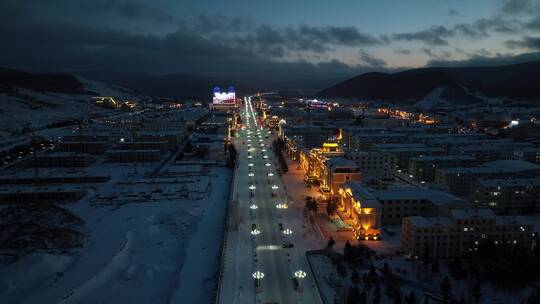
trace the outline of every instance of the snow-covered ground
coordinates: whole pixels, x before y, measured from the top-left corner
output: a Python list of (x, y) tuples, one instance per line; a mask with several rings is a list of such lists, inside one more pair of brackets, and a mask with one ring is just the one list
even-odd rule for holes
[[(0, 130), (11, 130), (28, 126), (37, 129), (42, 128), (51, 123), (60, 121), (85, 118), (89, 115), (97, 114), (101, 112), (105, 113), (107, 110), (95, 107), (91, 98), (93, 95), (65, 94), (46, 92), (39, 92), (26, 89), (18, 89), (18, 96), (8, 96), (4, 94), (0, 94)], [(108, 85), (100, 82), (79, 78), (79, 80), (84, 86), (86, 91), (96, 93), (103, 96), (112, 96), (119, 99), (139, 100), (145, 98), (130, 91), (120, 87)]]
[(26, 256), (13, 264), (0, 266), (0, 303), (207, 303), (213, 300), (213, 292), (218, 266), (225, 207), (229, 190), (230, 172), (227, 168), (212, 168), (210, 176), (211, 190), (203, 200), (185, 200), (127, 204), (116, 208), (91, 206), (88, 198), (67, 207), (84, 220), (83, 232), (86, 236), (83, 249), (64, 255), (55, 255), (39, 253)]

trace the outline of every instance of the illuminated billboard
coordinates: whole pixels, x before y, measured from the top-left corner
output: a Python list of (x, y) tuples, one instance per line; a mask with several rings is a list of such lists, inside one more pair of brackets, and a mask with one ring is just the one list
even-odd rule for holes
[(230, 86), (227, 90), (228, 91), (222, 91), (220, 87), (216, 85), (213, 89), (213, 104), (235, 104), (236, 100), (234, 87)]

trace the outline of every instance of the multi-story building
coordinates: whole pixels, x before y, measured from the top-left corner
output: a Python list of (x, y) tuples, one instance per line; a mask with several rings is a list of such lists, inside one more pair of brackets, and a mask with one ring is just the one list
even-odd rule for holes
[(448, 216), (432, 217), (415, 216), (404, 218), (401, 233), (401, 247), (409, 255), (415, 258), (422, 257), (427, 254), (433, 258), (448, 258), (460, 256), (468, 252), (476, 250), (482, 240), (489, 240), (497, 244), (506, 244), (528, 248), (532, 247), (533, 226), (525, 223), (515, 217), (508, 217), (496, 216), (491, 209), (458, 209), (450, 211)]
[(55, 152), (51, 153), (47, 153), (37, 154), (33, 156), (28, 158), (21, 166), (28, 167), (46, 168), (49, 167), (85, 167), (89, 166), (95, 162), (95, 159), (91, 156), (87, 154), (82, 154), (70, 152)]
[(73, 185), (65, 186), (67, 185), (57, 186), (38, 186), (38, 187), (26, 185), (10, 185), (5, 187), (0, 188), (0, 204), (23, 203), (41, 203), (50, 202), (54, 203), (75, 202), (86, 194), (85, 188)]
[(486, 179), (532, 178), (540, 175), (540, 165), (517, 160), (498, 160), (500, 161), (489, 162), (477, 167), (471, 167), (467, 168), (461, 167), (442, 169), (436, 171), (436, 176), (435, 180), (437, 183), (446, 184), (452, 193), (463, 196), (469, 196), (473, 187), (476, 185), (476, 181), (481, 178)]
[(139, 162), (152, 162), (159, 161), (163, 152), (159, 150), (133, 150), (135, 149), (125, 150), (112, 149), (107, 151), (106, 150), (106, 155), (107, 161), (116, 162), (130, 162), (134, 163)]
[(409, 159), (414, 157), (431, 156), (441, 156), (445, 154), (445, 149), (441, 148), (433, 147), (397, 147), (393, 148), (377, 148), (377, 150), (386, 152), (395, 156), (397, 160), (398, 169), (404, 170), (408, 170), (409, 164)]
[(392, 189), (373, 191), (372, 195), (378, 200), (381, 205), (381, 221), (382, 225), (400, 225), (403, 218), (407, 217), (420, 215), (425, 216), (432, 216), (446, 213), (450, 209), (466, 206), (466, 202), (446, 192), (437, 190), (421, 188), (406, 188), (404, 189)]
[(340, 186), (339, 197), (339, 203), (340, 209), (346, 214), (350, 215), (350, 206), (343, 203), (347, 201), (349, 196), (353, 196), (355, 201), (360, 202), (376, 200), (379, 204), (380, 216), (379, 225), (400, 225), (404, 217), (417, 216), (417, 215), (428, 216), (433, 216), (447, 213), (451, 208), (462, 208), (468, 205), (466, 202), (448, 193), (438, 190), (419, 188), (401, 188), (381, 190), (375, 190), (361, 185), (361, 183), (354, 182), (350, 182)]
[(339, 192), (339, 213), (345, 223), (349, 225), (353, 228), (355, 236), (359, 239), (372, 239), (376, 240), (380, 238), (381, 226), (381, 206), (378, 200), (356, 182), (347, 182), (340, 186)]
[(396, 172), (397, 168), (397, 159), (391, 154), (379, 151), (351, 151), (347, 152), (345, 157), (354, 161), (358, 167), (360, 171), (364, 177), (373, 177), (385, 180), (392, 180)]
[(337, 194), (340, 186), (347, 182), (354, 181), (361, 181), (362, 177), (362, 174), (359, 169), (355, 162), (349, 160), (342, 157), (337, 157), (326, 160), (323, 173), (321, 176), (321, 189), (324, 191), (329, 191), (332, 198)]
[(479, 179), (471, 193), (473, 203), (480, 207), (487, 207), (498, 213), (517, 213), (521, 214), (525, 213), (540, 212), (540, 176), (533, 178), (499, 179)]
[(414, 157), (409, 159), (409, 168), (408, 172), (415, 180), (420, 181), (431, 182), (435, 180), (435, 174), (437, 169), (456, 167), (468, 167), (476, 165), (474, 157), (466, 155), (444, 155), (442, 156), (430, 156)]

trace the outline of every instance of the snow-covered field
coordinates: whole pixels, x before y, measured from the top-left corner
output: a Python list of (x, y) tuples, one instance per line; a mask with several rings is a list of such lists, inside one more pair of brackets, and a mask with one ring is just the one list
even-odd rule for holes
[(204, 199), (145, 203), (135, 203), (123, 205), (116, 209), (109, 207), (91, 207), (87, 198), (73, 205), (66, 206), (84, 220), (83, 231), (86, 235), (83, 249), (65, 255), (37, 254), (28, 255), (11, 265), (0, 266), (0, 303), (207, 303), (212, 301), (219, 258), (223, 224), (230, 182), (230, 171), (225, 168), (213, 168), (210, 178), (211, 190)]
[[(19, 89), (18, 91), (20, 96), (8, 96), (4, 94), (0, 94), (0, 130), (9, 130), (28, 126), (37, 129), (42, 128), (51, 123), (67, 120), (77, 119), (81, 119), (90, 115), (108, 111), (94, 106), (90, 95), (77, 95), (46, 92), (39, 92), (26, 89)], [(119, 99), (141, 100), (143, 96), (137, 95), (127, 90), (122, 88), (80, 78), (86, 90), (104, 96), (112, 96)], [(25, 99), (21, 96), (29, 96)]]

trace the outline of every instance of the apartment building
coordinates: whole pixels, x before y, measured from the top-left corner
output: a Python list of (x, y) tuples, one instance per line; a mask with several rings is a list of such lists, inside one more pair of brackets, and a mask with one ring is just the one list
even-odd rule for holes
[(499, 179), (522, 178), (532, 178), (540, 175), (540, 165), (535, 164), (518, 160), (498, 160), (500, 161), (489, 162), (476, 167), (468, 167), (470, 168), (461, 167), (442, 169), (436, 170), (435, 182), (447, 185), (450, 191), (456, 195), (469, 196), (478, 179)]
[(388, 153), (377, 151), (351, 151), (346, 153), (345, 157), (355, 162), (364, 177), (373, 177), (385, 180), (392, 180), (397, 169), (397, 160), (395, 156)]
[(434, 258), (450, 258), (460, 256), (468, 252), (476, 250), (483, 239), (493, 241), (495, 245), (504, 244), (529, 248), (532, 246), (533, 226), (523, 223), (519, 218), (498, 216), (490, 209), (457, 209), (450, 211), (448, 216), (431, 217), (415, 216), (404, 218), (401, 231), (401, 247), (410, 257), (419, 258), (427, 254)]
[(470, 167), (476, 165), (474, 157), (466, 155), (443, 155), (441, 156), (431, 156), (413, 157), (409, 159), (408, 173), (417, 181), (432, 182), (435, 180), (436, 170), (441, 169), (455, 167)]
[(473, 203), (479, 207), (489, 208), (497, 213), (522, 214), (540, 212), (540, 176), (533, 178), (499, 179), (479, 179), (471, 194)]

